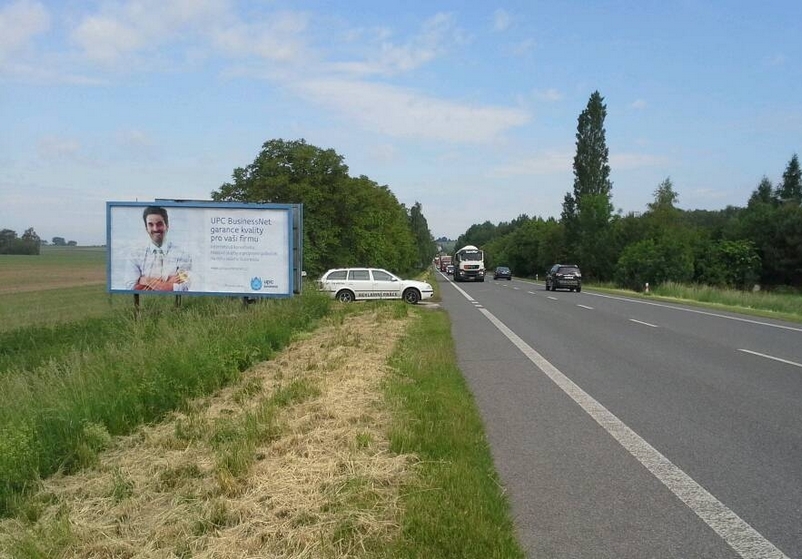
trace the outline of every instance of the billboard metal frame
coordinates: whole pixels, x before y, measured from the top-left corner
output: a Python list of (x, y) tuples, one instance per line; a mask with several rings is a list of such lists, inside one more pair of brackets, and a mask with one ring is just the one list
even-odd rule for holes
[[(106, 201), (107, 254), (107, 292), (115, 294), (141, 294), (207, 296), (239, 296), (249, 298), (285, 298), (301, 293), (303, 278), (302, 264), (303, 260), (303, 204), (264, 204), (194, 200), (162, 199), (157, 198), (153, 201)], [(261, 285), (261, 279), (255, 275), (248, 283), (250, 288), (227, 290), (189, 290), (180, 292), (170, 291), (143, 291), (134, 289), (120, 288), (118, 280), (113, 283), (113, 267), (116, 263), (115, 278), (119, 273), (120, 261), (123, 257), (118, 248), (116, 255), (113, 251), (120, 243), (115, 243), (113, 217), (116, 208), (136, 208), (144, 210), (147, 206), (158, 206), (166, 209), (199, 210), (205, 217), (210, 211), (217, 210), (228, 211), (234, 215), (248, 209), (248, 215), (252, 215), (254, 210), (266, 210), (266, 214), (271, 213), (282, 217), (286, 222), (286, 230), (279, 229), (286, 236), (287, 244), (279, 248), (286, 252), (288, 262), (280, 263), (280, 268), (286, 271), (286, 277), (282, 274), (278, 282), (287, 287), (274, 292), (258, 289), (254, 286)], [(196, 235), (207, 235), (202, 231), (198, 231)], [(175, 222), (171, 216), (170, 227)], [(140, 217), (140, 228), (143, 223)]]

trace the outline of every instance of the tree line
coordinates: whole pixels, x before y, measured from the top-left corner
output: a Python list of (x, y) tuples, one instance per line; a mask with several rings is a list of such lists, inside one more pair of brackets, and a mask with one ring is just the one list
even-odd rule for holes
[(40, 252), (41, 240), (32, 227), (25, 230), (22, 236), (18, 237), (17, 233), (13, 230), (9, 229), (4, 229), (0, 230), (0, 254), (38, 255)]
[(654, 188), (654, 198), (645, 212), (615, 213), (611, 201), (612, 186), (604, 126), (606, 107), (598, 91), (592, 94), (585, 109), (578, 118), (573, 190), (565, 195), (560, 219), (533, 217), (523, 214), (509, 222), (473, 224), (457, 241), (457, 246), (472, 244), (485, 249), (490, 266), (509, 265), (516, 275), (533, 277), (543, 274), (554, 263), (577, 263), (585, 278), (638, 290), (648, 282), (653, 285), (669, 281), (745, 289), (751, 289), (757, 284), (768, 287), (800, 286), (802, 279), (802, 176), (797, 154), (791, 157), (779, 182), (775, 185), (764, 175), (744, 207), (729, 206), (719, 211), (677, 209), (679, 197), (669, 176)]
[[(22, 236), (18, 236), (16, 231), (7, 228), (0, 230), (0, 254), (40, 255), (40, 246), (49, 244), (46, 239), (41, 239), (36, 233), (33, 227), (25, 230)], [(53, 237), (52, 242), (53, 246), (78, 246), (76, 241), (67, 241), (62, 237)]]
[(322, 149), (306, 143), (303, 139), (292, 141), (274, 139), (264, 143), (260, 152), (251, 165), (234, 169), (231, 182), (227, 182), (211, 193), (212, 200), (251, 203), (303, 203), (304, 268), (313, 278), (334, 267), (367, 266), (381, 267), (401, 274), (421, 270), (431, 262), (436, 251), (434, 241), (419, 202), (408, 208), (397, 199), (387, 186), (379, 184), (365, 176), (351, 177), (343, 158), (332, 149)]

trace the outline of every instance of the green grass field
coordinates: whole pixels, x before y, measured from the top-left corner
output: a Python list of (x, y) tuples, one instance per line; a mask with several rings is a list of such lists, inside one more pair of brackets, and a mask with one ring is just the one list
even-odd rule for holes
[(0, 255), (0, 332), (36, 325), (50, 325), (93, 317), (110, 316), (114, 309), (131, 303), (131, 297), (117, 297), (113, 299), (106, 294), (106, 252), (104, 247), (55, 247), (43, 246), (40, 255)]

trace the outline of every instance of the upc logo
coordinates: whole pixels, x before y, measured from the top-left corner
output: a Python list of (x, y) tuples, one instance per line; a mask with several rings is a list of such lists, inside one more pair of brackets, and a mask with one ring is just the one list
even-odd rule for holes
[(262, 286), (262, 280), (258, 277), (253, 277), (251, 280), (250, 285), (252, 290), (256, 291), (261, 290)]

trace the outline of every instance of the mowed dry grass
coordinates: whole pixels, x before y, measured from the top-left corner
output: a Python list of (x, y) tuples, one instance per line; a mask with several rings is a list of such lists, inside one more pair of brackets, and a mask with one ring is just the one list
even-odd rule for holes
[[(69, 534), (59, 556), (75, 558), (139, 558), (358, 557), (391, 541), (399, 531), (399, 488), (414, 477), (416, 457), (390, 453), (387, 435), (391, 418), (382, 397), (382, 383), (389, 371), (387, 361), (415, 312), (400, 313), (393, 306), (383, 305), (342, 315), (338, 312), (316, 331), (299, 339), (273, 359), (247, 370), (240, 382), (157, 425), (146, 426), (133, 435), (115, 440), (112, 448), (102, 453), (98, 465), (77, 475), (53, 477), (44, 481), (35, 501), (43, 508), (36, 523), (13, 520), (0, 521), (0, 552), (27, 537), (35, 541), (56, 540), (66, 524)], [(186, 437), (187, 431), (205, 432), (220, 421), (234, 421), (258, 407), (268, 396), (297, 381), (316, 387), (315, 396), (279, 409), (274, 435), (254, 450), (246, 475), (232, 477), (219, 467), (219, 457), (207, 436)]]

